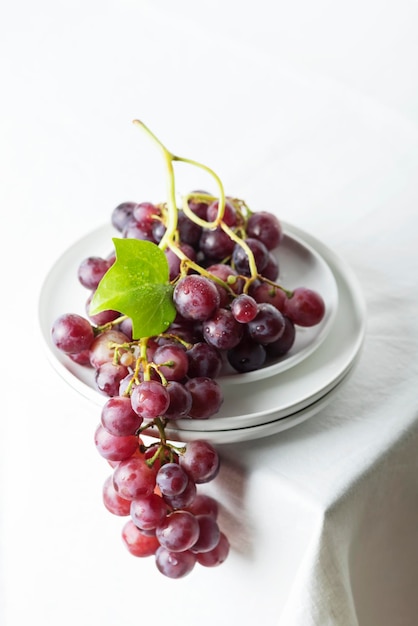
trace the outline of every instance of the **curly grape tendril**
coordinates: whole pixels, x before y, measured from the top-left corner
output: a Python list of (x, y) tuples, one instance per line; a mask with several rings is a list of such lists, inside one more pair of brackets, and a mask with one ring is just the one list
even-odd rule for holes
[[(248, 290), (250, 284), (256, 279), (258, 272), (253, 253), (248, 245), (231, 229), (223, 222), (226, 198), (222, 182), (218, 175), (209, 167), (192, 159), (178, 156), (169, 151), (144, 123), (139, 120), (133, 120), (134, 124), (146, 132), (162, 151), (167, 168), (168, 206), (168, 220), (166, 232), (158, 245), (163, 249), (168, 245), (183, 260), (189, 260), (174, 244), (175, 234), (177, 227), (177, 221), (178, 211), (176, 203), (175, 182), (173, 165), (174, 161), (182, 162), (204, 170), (215, 180), (219, 191), (217, 218), (211, 222), (200, 218), (190, 209), (188, 201), (193, 194), (186, 195), (183, 200), (182, 210), (190, 219), (203, 228), (213, 229), (219, 226), (234, 241), (243, 248), (248, 258), (251, 275), (251, 279), (247, 281), (246, 290)], [(197, 194), (199, 200), (215, 200), (215, 197), (204, 194)], [(190, 266), (201, 273), (207, 274), (200, 266), (189, 261)]]
[[(216, 500), (199, 489), (216, 478), (220, 468), (219, 454), (211, 443), (200, 438), (181, 445), (168, 440), (167, 432), (179, 420), (205, 420), (219, 413), (224, 398), (218, 379), (227, 366), (244, 375), (286, 355), (294, 344), (297, 328), (319, 324), (326, 310), (321, 295), (303, 286), (288, 290), (277, 282), (281, 269), (272, 253), (281, 242), (282, 232), (280, 221), (271, 213), (251, 211), (243, 200), (226, 196), (219, 176), (206, 165), (172, 154), (141, 121), (134, 121), (162, 151), (167, 170), (167, 199), (163, 204), (124, 202), (112, 212), (112, 224), (123, 236), (113, 240), (116, 249), (106, 259), (92, 256), (80, 262), (77, 280), (89, 291), (85, 316), (66, 312), (54, 321), (51, 331), (53, 344), (77, 365), (93, 368), (96, 387), (106, 398), (94, 436), (95, 448), (113, 470), (102, 487), (103, 504), (112, 514), (128, 518), (121, 532), (124, 545), (134, 557), (153, 557), (158, 571), (172, 579), (188, 575), (198, 565), (211, 568), (225, 562), (231, 546), (218, 517), (221, 508)], [(174, 163), (179, 162), (205, 170), (216, 181), (218, 196), (198, 190), (182, 197), (182, 209), (176, 207)], [(156, 291), (155, 308), (165, 313), (149, 326), (149, 297)], [(140, 299), (140, 287), (145, 287), (145, 298), (131, 308), (133, 293)]]

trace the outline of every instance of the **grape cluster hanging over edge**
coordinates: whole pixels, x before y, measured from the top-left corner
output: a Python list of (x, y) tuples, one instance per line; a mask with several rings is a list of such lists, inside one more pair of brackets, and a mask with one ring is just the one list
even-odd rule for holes
[[(163, 202), (123, 202), (112, 211), (111, 222), (122, 238), (113, 240), (116, 249), (106, 258), (91, 256), (80, 262), (77, 279), (89, 292), (86, 302), (86, 316), (66, 312), (54, 321), (51, 331), (54, 345), (77, 364), (94, 368), (97, 389), (107, 397), (94, 436), (95, 448), (113, 469), (103, 486), (103, 504), (112, 514), (128, 518), (122, 530), (122, 541), (130, 553), (137, 557), (154, 556), (157, 569), (168, 578), (180, 578), (190, 573), (197, 563), (210, 568), (226, 560), (231, 545), (218, 524), (219, 505), (215, 499), (198, 491), (198, 486), (216, 478), (220, 465), (219, 453), (209, 441), (197, 440), (181, 445), (166, 440), (165, 426), (176, 419), (207, 419), (219, 412), (224, 397), (218, 381), (226, 362), (239, 373), (252, 371), (286, 354), (293, 345), (298, 326), (314, 326), (324, 318), (325, 304), (320, 294), (303, 286), (290, 291), (278, 283), (280, 269), (273, 253), (284, 237), (280, 222), (274, 214), (264, 211), (252, 212), (243, 200), (226, 196), (218, 175), (205, 165), (172, 154), (141, 121), (133, 122), (145, 131), (162, 151), (167, 167), (168, 198)], [(177, 207), (173, 163), (179, 161), (206, 170), (217, 183), (217, 195), (197, 190), (184, 196), (181, 208)], [(145, 444), (145, 435), (152, 435), (151, 444)]]

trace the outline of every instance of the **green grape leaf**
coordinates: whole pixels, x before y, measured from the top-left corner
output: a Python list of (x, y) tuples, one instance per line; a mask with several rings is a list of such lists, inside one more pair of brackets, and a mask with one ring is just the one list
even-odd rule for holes
[(165, 253), (155, 243), (134, 239), (121, 239), (113, 238), (115, 248), (116, 260), (103, 277), (95, 292), (90, 305), (90, 314), (94, 315), (105, 310), (115, 310), (130, 317), (132, 321), (134, 339), (154, 336), (164, 332), (175, 318), (176, 312), (172, 298), (173, 287), (169, 284), (169, 267)]

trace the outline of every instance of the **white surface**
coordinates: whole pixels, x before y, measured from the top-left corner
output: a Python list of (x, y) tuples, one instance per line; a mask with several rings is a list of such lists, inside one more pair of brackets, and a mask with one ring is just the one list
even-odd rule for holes
[[(0, 201), (2, 209), (2, 379), (6, 406), (0, 423), (1, 467), (1, 623), (6, 626), (35, 625), (128, 626), (157, 619), (155, 606), (162, 607), (175, 626), (265, 622), (279, 626), (416, 626), (418, 562), (418, 403), (416, 387), (418, 372), (417, 288), (418, 284), (418, 89), (418, 4), (412, 0), (355, 0), (350, 3), (317, 2), (157, 1), (136, 0), (55, 2), (4, 2), (0, 10), (0, 66), (2, 90), (0, 124)], [(53, 260), (72, 243), (104, 222), (116, 204), (125, 200), (146, 200), (161, 196), (163, 170), (159, 154), (130, 123), (135, 116), (143, 119), (172, 150), (210, 165), (221, 175), (228, 193), (240, 195), (255, 209), (275, 208), (284, 220), (309, 232), (338, 252), (356, 271), (368, 303), (368, 329), (361, 359), (346, 385), (315, 418), (267, 439), (222, 446), (223, 468), (213, 488), (224, 504), (223, 522), (234, 546), (228, 562), (216, 570), (198, 570), (180, 582), (161, 579), (151, 561), (139, 562), (125, 553), (119, 538), (121, 522), (104, 511), (99, 494), (108, 469), (93, 449), (93, 432), (98, 422), (97, 408), (67, 388), (45, 358), (36, 316), (40, 286)], [(179, 167), (180, 188), (204, 188), (206, 181)]]

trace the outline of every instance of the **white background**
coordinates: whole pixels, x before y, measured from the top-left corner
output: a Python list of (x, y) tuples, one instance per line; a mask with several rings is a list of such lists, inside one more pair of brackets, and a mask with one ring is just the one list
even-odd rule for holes
[[(248, 624), (269, 619), (271, 624), (370, 625), (414, 626), (409, 613), (414, 592), (405, 576), (373, 586), (373, 566), (380, 572), (391, 560), (379, 564), (369, 543), (367, 593), (353, 582), (358, 617), (343, 601), (334, 615), (326, 584), (317, 600), (315, 587), (304, 583), (303, 557), (315, 552), (323, 527), (323, 503), (337, 491), (358, 460), (380, 454), (386, 443), (398, 438), (406, 455), (394, 464), (409, 476), (416, 467), (401, 459), (411, 459), (417, 435), (401, 439), (416, 417), (417, 336), (418, 134), (418, 4), (414, 0), (333, 2), (329, 0), (285, 2), (128, 0), (55, 2), (42, 0), (2, 3), (0, 10), (0, 152), (2, 372), (1, 449), (1, 623), (10, 626), (26, 623), (43, 625), (120, 626), (170, 619), (171, 624)], [(220, 571), (202, 571), (183, 581), (162, 580), (151, 562), (138, 562), (127, 554), (119, 542), (120, 521), (104, 513), (99, 490), (108, 471), (92, 447), (92, 434), (99, 417), (49, 368), (38, 329), (37, 306), (43, 278), (61, 252), (86, 233), (108, 221), (113, 207), (123, 201), (164, 200), (164, 171), (158, 151), (131, 122), (140, 117), (172, 151), (214, 167), (229, 193), (243, 197), (256, 209), (274, 210), (281, 218), (312, 233), (343, 256), (358, 274), (369, 304), (370, 330), (363, 360), (340, 401), (316, 420), (263, 443), (225, 448), (225, 483), (234, 526), (233, 552)], [(382, 533), (385, 543), (393, 536), (406, 538), (398, 554), (418, 557), (416, 540), (408, 544), (414, 520), (401, 518)], [(178, 168), (180, 191), (206, 186), (201, 174)], [(298, 613), (298, 588), (306, 590), (307, 614)], [(384, 592), (390, 589), (402, 600), (403, 616)], [(385, 509), (383, 493), (379, 508), (368, 513), (372, 526)], [(413, 486), (405, 487), (405, 501), (417, 502)], [(381, 467), (368, 486), (373, 492), (380, 485)], [(335, 517), (347, 520), (350, 510), (341, 506)], [(316, 464), (316, 450), (321, 449), (321, 467)]]

